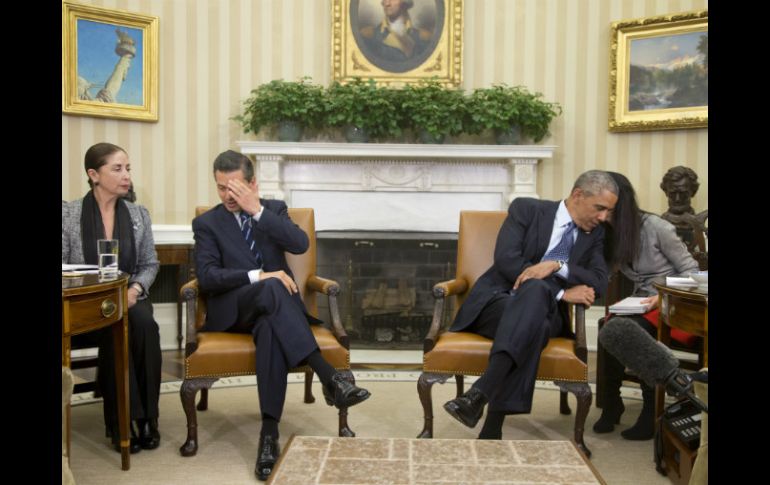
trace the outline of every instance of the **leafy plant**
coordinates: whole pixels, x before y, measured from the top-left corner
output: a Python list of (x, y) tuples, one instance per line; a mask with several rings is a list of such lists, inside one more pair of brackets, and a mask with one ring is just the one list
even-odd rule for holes
[(303, 77), (297, 82), (278, 80), (274, 80), (259, 86), (251, 91), (251, 95), (244, 103), (244, 113), (233, 118), (236, 121), (240, 122), (244, 129), (244, 133), (252, 132), (256, 134), (265, 126), (273, 125), (283, 121), (293, 121), (307, 127), (319, 127), (324, 120), (325, 108), (325, 99), (323, 87), (312, 84), (310, 77)]
[(563, 111), (559, 103), (543, 101), (541, 93), (531, 93), (525, 88), (521, 86), (511, 87), (504, 84), (497, 84), (489, 88), (476, 89), (468, 98), (468, 116), (466, 124), (466, 132), (476, 134), (486, 129), (501, 131), (507, 130), (513, 125), (518, 126), (523, 134), (532, 138), (534, 142), (538, 142), (550, 133), (549, 128), (551, 121)]
[(327, 92), (327, 104), (326, 123), (331, 126), (344, 126), (349, 125), (364, 129), (372, 137), (395, 137), (401, 134), (401, 118), (398, 112), (397, 95), (396, 90), (377, 86), (373, 79), (366, 80), (356, 77), (345, 85), (335, 81)]
[(463, 132), (463, 121), (466, 111), (466, 104), (462, 90), (446, 88), (435, 79), (424, 80), (415, 85), (407, 85), (402, 91), (401, 109), (407, 122), (415, 131), (424, 130), (435, 138), (442, 138), (446, 135), (455, 135)]

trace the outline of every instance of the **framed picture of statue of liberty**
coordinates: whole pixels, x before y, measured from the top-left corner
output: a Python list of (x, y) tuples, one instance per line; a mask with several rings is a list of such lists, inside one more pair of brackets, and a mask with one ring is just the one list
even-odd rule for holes
[(614, 22), (611, 29), (609, 131), (631, 131), (694, 128), (704, 128), (708, 126), (708, 10)]
[(67, 2), (62, 3), (62, 111), (66, 114), (144, 121), (158, 121), (158, 17)]
[(370, 78), (382, 85), (400, 85), (417, 82), (422, 79), (433, 78), (450, 87), (460, 87), (462, 79), (462, 60), (463, 0), (332, 0), (332, 76), (334, 81), (346, 82), (356, 77)]

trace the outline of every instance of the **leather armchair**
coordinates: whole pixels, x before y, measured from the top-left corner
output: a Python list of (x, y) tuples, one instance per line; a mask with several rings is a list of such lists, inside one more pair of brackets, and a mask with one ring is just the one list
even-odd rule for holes
[[(217, 379), (225, 377), (255, 375), (256, 349), (251, 335), (222, 332), (199, 332), (206, 320), (206, 301), (199, 291), (197, 280), (192, 280), (182, 287), (181, 294), (187, 305), (187, 338), (184, 367), (184, 378), (180, 391), (181, 400), (187, 419), (188, 438), (179, 450), (183, 456), (192, 456), (197, 453), (198, 445), (195, 397), (199, 389), (202, 395), (196, 410), (203, 411), (208, 408), (208, 390)], [(328, 296), (331, 319), (330, 329), (319, 325), (310, 325), (324, 358), (336, 369), (344, 374), (347, 380), (355, 382), (350, 367), (348, 337), (340, 321), (337, 299), (339, 287), (337, 282), (316, 276), (316, 241), (313, 208), (289, 208), (289, 217), (308, 234), (310, 248), (302, 255), (287, 254), (287, 261), (293, 273), (303, 301), (309, 313), (317, 317), (316, 293)], [(313, 372), (308, 365), (289, 370), (291, 372), (305, 372), (305, 403), (311, 403), (315, 400), (311, 392)], [(347, 408), (339, 409), (339, 436), (349, 437), (356, 436), (347, 423)], [(196, 207), (196, 216), (206, 211), (209, 207)]]
[[(441, 329), (445, 316), (447, 297), (456, 296), (454, 315), (479, 277), (493, 264), (494, 247), (498, 233), (507, 213), (503, 211), (462, 211), (460, 215), (456, 278), (436, 284), (432, 290), (435, 300), (432, 324), (424, 341), (424, 356), (423, 371), (418, 380), (418, 391), (424, 412), (424, 428), (417, 438), (433, 438), (433, 415), (431, 390), (434, 383), (445, 383), (448, 378), (454, 375), (456, 379), (458, 398), (463, 392), (463, 375), (481, 375), (487, 368), (492, 341), (479, 335), (466, 332), (446, 332)], [(578, 404), (574, 428), (574, 441), (587, 457), (591, 455), (583, 440), (585, 422), (592, 400), (592, 394), (588, 382), (587, 353), (585, 327), (585, 310), (582, 305), (570, 307), (570, 315), (574, 317), (575, 339), (559, 337), (550, 339), (542, 353), (536, 379), (552, 381), (561, 389), (560, 410), (562, 414), (571, 414), (567, 401), (567, 391), (576, 395)]]

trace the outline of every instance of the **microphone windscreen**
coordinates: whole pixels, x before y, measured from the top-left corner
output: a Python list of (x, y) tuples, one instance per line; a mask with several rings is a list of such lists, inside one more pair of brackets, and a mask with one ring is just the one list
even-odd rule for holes
[(634, 372), (649, 385), (664, 384), (673, 371), (679, 368), (679, 361), (668, 348), (654, 339), (633, 320), (623, 317), (616, 317), (610, 319), (599, 332), (598, 338), (607, 351), (625, 366)]

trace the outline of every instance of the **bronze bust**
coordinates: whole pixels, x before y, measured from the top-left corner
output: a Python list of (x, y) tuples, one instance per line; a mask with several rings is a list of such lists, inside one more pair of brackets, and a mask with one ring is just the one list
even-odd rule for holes
[(676, 226), (677, 232), (700, 265), (701, 270), (707, 269), (708, 254), (706, 249), (705, 238), (708, 234), (706, 224), (708, 216), (708, 209), (696, 214), (691, 204), (692, 197), (696, 194), (699, 187), (698, 176), (692, 169), (682, 166), (677, 166), (668, 170), (664, 176), (660, 185), (661, 189), (665, 192), (668, 199), (668, 210), (661, 217)]

